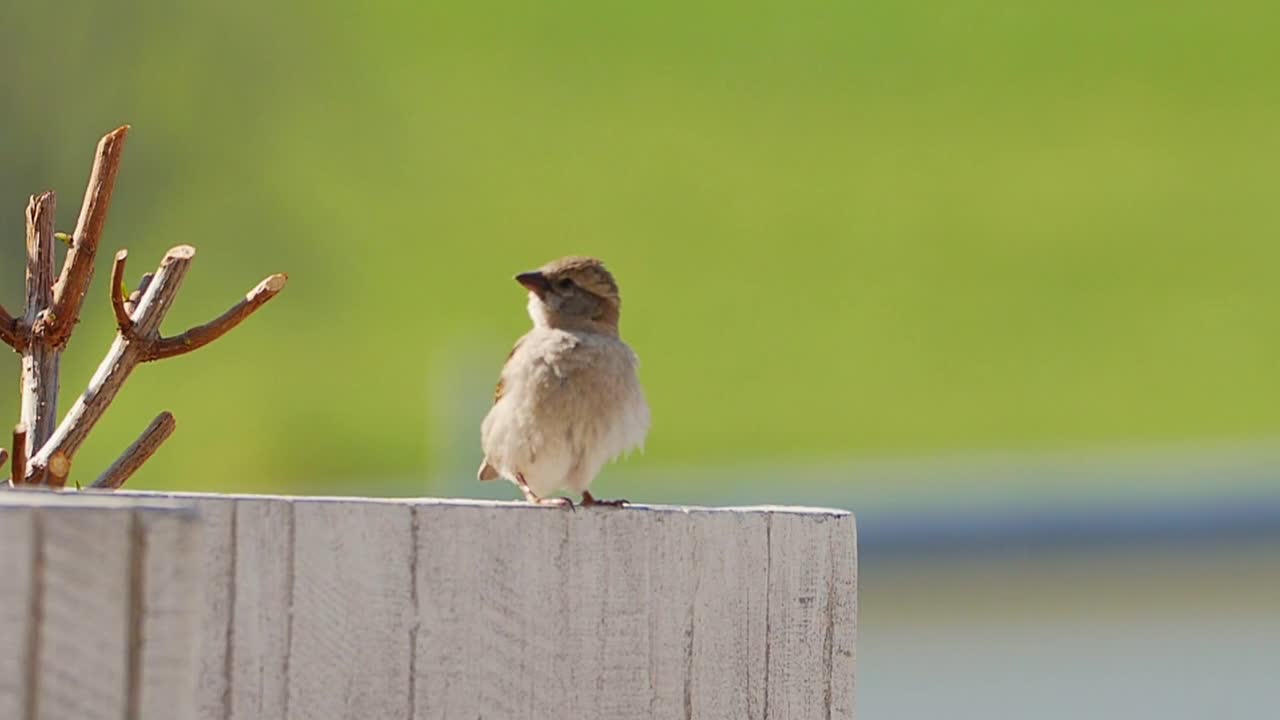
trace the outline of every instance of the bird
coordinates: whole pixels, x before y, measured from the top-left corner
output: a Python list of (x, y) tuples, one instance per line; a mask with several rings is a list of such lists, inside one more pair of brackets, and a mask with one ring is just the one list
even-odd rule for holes
[(582, 505), (622, 506), (626, 500), (599, 500), (588, 489), (605, 464), (643, 446), (651, 425), (650, 411), (638, 377), (639, 357), (619, 336), (620, 297), (617, 281), (599, 258), (580, 256), (566, 256), (547, 263), (536, 270), (519, 273), (513, 278), (528, 292), (527, 310), (534, 326), (513, 346), (500, 373), (491, 407), (481, 425), (481, 442), (484, 458), (476, 475), (481, 482), (504, 478), (514, 483), (530, 503), (574, 508), (573, 500), (552, 494), (562, 491), (580, 492)]

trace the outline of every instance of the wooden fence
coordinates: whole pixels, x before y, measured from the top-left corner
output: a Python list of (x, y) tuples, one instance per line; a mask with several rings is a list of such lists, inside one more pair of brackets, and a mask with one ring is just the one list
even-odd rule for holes
[(856, 613), (856, 543), (853, 516), (839, 511), (780, 507), (724, 509), (665, 507), (566, 510), (495, 502), (122, 493), (110, 496), (14, 492), (0, 493), (0, 718), (266, 720), (311, 718), (512, 719), (715, 718), (770, 720), (853, 717)]

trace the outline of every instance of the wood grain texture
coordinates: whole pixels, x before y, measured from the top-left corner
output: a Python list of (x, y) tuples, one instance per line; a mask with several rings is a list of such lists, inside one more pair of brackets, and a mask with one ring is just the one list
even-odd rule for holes
[(654, 693), (648, 681), (650, 645), (645, 641), (651, 627), (647, 588), (649, 573), (646, 530), (649, 524), (643, 514), (603, 509), (599, 512), (587, 511), (561, 513), (566, 535), (551, 558), (561, 572), (552, 574), (559, 592), (558, 602), (539, 607), (540, 614), (558, 614), (562, 624), (560, 643), (566, 659), (560, 671), (567, 681), (566, 711), (570, 717), (589, 716), (593, 711), (609, 718), (647, 718)]
[[(545, 508), (418, 506), (416, 718), (481, 717), (683, 718), (852, 717), (852, 654), (847, 657), (848, 682), (831, 686), (837, 703), (827, 702), (831, 678), (827, 634), (838, 630), (840, 642), (851, 641), (852, 628), (833, 629), (826, 615), (794, 618), (790, 606), (826, 611), (804, 587), (833, 588), (831, 528), (847, 528), (839, 537), (853, 541), (852, 525), (826, 516), (797, 516), (799, 525), (788, 521), (777, 543), (801, 543), (783, 554), (802, 566), (808, 583), (791, 583), (792, 571), (778, 572), (779, 587), (770, 588), (771, 514), (746, 512), (563, 511)], [(771, 685), (782, 699), (766, 714), (769, 663), (805, 668), (780, 672)], [(779, 601), (778, 629), (787, 635), (769, 636), (770, 600)], [(844, 564), (840, 592), (854, 592), (852, 564)], [(781, 656), (772, 659), (768, 645), (777, 640)], [(803, 696), (810, 685), (815, 697)]]
[(28, 700), (28, 693), (31, 633), (37, 618), (34, 612), (37, 598), (34, 584), (37, 560), (37, 532), (35, 512), (29, 508), (0, 505), (0, 586), (0, 718), (23, 719)]
[(691, 606), (691, 663), (688, 680), (691, 700), (689, 716), (701, 718), (764, 718), (765, 667), (768, 593), (759, 591), (766, 586), (768, 575), (768, 516), (761, 514), (738, 516), (722, 513), (701, 513), (695, 516), (693, 567), (697, 567)]
[(834, 717), (833, 706), (846, 704), (846, 698), (835, 694), (844, 683), (833, 683), (831, 656), (838, 629), (835, 622), (837, 614), (835, 558), (831, 551), (831, 529), (840, 523), (829, 517), (782, 514), (770, 516), (769, 533), (768, 657), (765, 720), (787, 720), (795, 718)]
[[(698, 583), (698, 576), (690, 571), (696, 552), (696, 521), (691, 513), (655, 513), (650, 520), (649, 536), (645, 551), (649, 576), (647, 598), (649, 612), (647, 642), (649, 659), (648, 678), (651, 693), (649, 707), (653, 718), (690, 718), (695, 695), (691, 662), (696, 632), (691, 611)], [(755, 660), (763, 668), (762, 656)]]
[(200, 649), (197, 628), (204, 616), (199, 603), (202, 577), (200, 524), (196, 514), (187, 512), (161, 512), (139, 509), (134, 511), (134, 563), (141, 568), (141, 577), (134, 577), (133, 625), (141, 635), (134, 642), (137, 657), (133, 661), (137, 673), (131, 684), (133, 696), (129, 702), (137, 711), (129, 717), (192, 720), (195, 716), (197, 654)]
[[(483, 662), (489, 650), (479, 643), (484, 639), (470, 637), (464, 632), (467, 626), (479, 623), (486, 611), (484, 588), (507, 583), (510, 574), (525, 566), (525, 558), (518, 550), (507, 560), (493, 563), (492, 567), (469, 571), (464, 562), (475, 546), (494, 539), (486, 529), (494, 521), (496, 514), (491, 508), (465, 507), (456, 512), (434, 517), (416, 508), (413, 522), (417, 560), (413, 592), (418, 623), (414, 635), (415, 684), (413, 701), (415, 718), (440, 720), (460, 711), (464, 705), (490, 704), (490, 687), (507, 679), (502, 672), (490, 673)], [(516, 532), (530, 530), (520, 523), (521, 518), (514, 516), (510, 519)], [(536, 534), (528, 537), (528, 544), (535, 544), (546, 539)], [(538, 685), (538, 678), (534, 677), (531, 684)], [(554, 658), (544, 658), (549, 664)]]
[(405, 718), (409, 716), (412, 606), (412, 508), (406, 503), (357, 503), (333, 501), (298, 501), (294, 503), (294, 546), (291, 629), (287, 665), (288, 690), (286, 719), (321, 719)]
[(66, 505), (39, 508), (43, 542), (43, 558), (40, 594), (43, 599), (38, 656), (36, 666), (37, 718), (75, 718), (79, 720), (117, 720), (127, 716), (129, 676), (129, 638), (131, 627), (131, 602), (132, 513), (128, 510)]
[[(206, 643), (225, 638), (226, 680), (202, 685), (201, 720), (260, 717), (299, 718), (401, 717), (422, 720), (457, 718), (574, 718), (584, 720), (651, 718), (852, 719), (856, 622), (856, 538), (852, 516), (842, 512), (784, 508), (701, 509), (660, 507), (564, 510), (513, 503), (203, 496), (181, 496), (202, 509), (223, 508), (210, 542), (224, 547), (206, 554), (207, 577), (234, 578), (220, 605), (206, 600)], [(204, 659), (205, 673), (217, 672), (212, 659)], [(219, 687), (227, 704), (213, 701)]]
[[(192, 716), (195, 624), (202, 615), (195, 581), (202, 570), (193, 541), (202, 527), (198, 517), (174, 503), (150, 499), (104, 497), (90, 494), (13, 491), (0, 493), (0, 537), (8, 551), (0, 566), (5, 582), (0, 593), (0, 671), (0, 717), (27, 720), (42, 718), (171, 718), (182, 720)], [(21, 591), (24, 597), (13, 602), (5, 593)]]
[(831, 599), (832, 607), (832, 640), (829, 655), (831, 670), (830, 716), (838, 718), (852, 718), (855, 714), (856, 641), (858, 600), (857, 587), (857, 547), (855, 518), (851, 515), (838, 522), (830, 523), (832, 560), (834, 573)]
[(230, 687), (231, 625), (233, 617), (235, 560), (236, 546), (235, 540), (236, 516), (240, 503), (230, 500), (220, 501), (213, 500), (201, 504), (200, 512), (203, 528), (203, 550), (198, 564), (203, 571), (199, 579), (198, 605), (201, 617), (197, 630), (198, 651), (195, 699), (195, 715), (200, 720), (227, 720), (231, 711)]
[(276, 500), (236, 500), (233, 543), (232, 612), (233, 625), (229, 630), (229, 706), (224, 717), (245, 720), (260, 718), (285, 718), (287, 705), (290, 614), (292, 605), (294, 516), (292, 502)]

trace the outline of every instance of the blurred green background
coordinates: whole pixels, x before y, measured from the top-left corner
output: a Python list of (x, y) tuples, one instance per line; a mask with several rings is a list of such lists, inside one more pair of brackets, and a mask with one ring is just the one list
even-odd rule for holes
[[(613, 267), (625, 292), (624, 335), (640, 353), (656, 426), (637, 467), (921, 455), (972, 449), (1081, 449), (1271, 439), (1280, 434), (1279, 211), (1273, 180), (1280, 151), (1280, 13), (1264, 3), (847, 3), (808, 0), (784, 3), (163, 3), (6, 3), (1, 11), (0, 223), (11, 239), (0, 248), (0, 297), (11, 310), (21, 304), (22, 210), (29, 192), (57, 189), (60, 229), (74, 225), (95, 140), (120, 123), (133, 125), (88, 311), (65, 360), (65, 407), (92, 372), (111, 336), (103, 279), (115, 248), (130, 248), (133, 281), (174, 243), (193, 243), (200, 254), (167, 327), (173, 332), (216, 314), (270, 271), (290, 272), (287, 292), (233, 335), (197, 354), (140, 370), (78, 461), (82, 473), (106, 464), (162, 407), (175, 411), (180, 430), (133, 484), (138, 487), (422, 494), (463, 435), (450, 423), (478, 421), (506, 350), (528, 323), (512, 274), (568, 252), (598, 254)], [(16, 392), (0, 408), (16, 417)]]
[[(86, 313), (64, 361), (64, 410), (90, 377), (113, 333), (104, 283), (113, 251), (131, 249), (131, 284), (173, 245), (190, 242), (200, 251), (166, 329), (207, 321), (271, 271), (291, 274), (285, 293), (231, 335), (199, 353), (139, 369), (78, 458), (72, 476), (90, 480), (163, 408), (175, 412), (179, 430), (130, 487), (298, 493), (518, 497), (510, 485), (475, 483), (479, 425), (505, 352), (529, 324), (514, 274), (570, 252), (604, 257), (624, 289), (623, 334), (638, 351), (655, 421), (646, 451), (600, 477), (601, 494), (646, 501), (823, 503), (856, 509), (860, 531), (859, 707), (869, 717), (1160, 717), (1257, 717), (1272, 712), (1280, 616), (1273, 561), (1280, 555), (1280, 205), (1274, 192), (1280, 157), (1280, 6), (1251, 0), (1216, 2), (673, 2), (271, 3), (72, 2), (0, 4), (0, 302), (13, 311), (22, 301), (22, 214), (28, 193), (59, 191), (59, 230), (73, 227), (96, 139), (123, 122), (133, 126)], [(17, 356), (9, 356), (13, 392), (0, 396), (0, 415), (17, 419)]]

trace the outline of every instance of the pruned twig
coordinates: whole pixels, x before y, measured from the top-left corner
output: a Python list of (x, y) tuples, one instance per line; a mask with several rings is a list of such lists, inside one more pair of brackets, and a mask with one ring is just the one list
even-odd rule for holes
[(31, 197), (26, 212), (26, 244), (27, 248), (25, 326), (30, 329), (22, 350), (21, 422), (28, 428), (30, 447), (38, 448), (52, 435), (56, 424), (60, 351), (48, 336), (51, 309), (55, 296), (53, 275), (55, 266), (54, 243), (55, 196), (51, 191)]
[(65, 487), (67, 478), (70, 472), (71, 466), (71, 458), (64, 453), (59, 451), (53, 454), (50, 459), (48, 468), (49, 482), (48, 484), (52, 487), (60, 488)]
[(230, 331), (281, 291), (287, 282), (287, 274), (279, 273), (270, 276), (262, 281), (239, 302), (217, 318), (205, 324), (192, 328), (177, 336), (158, 339), (144, 360), (149, 361), (168, 358), (191, 352), (208, 344)]
[(73, 457), (135, 367), (147, 355), (152, 344), (157, 337), (160, 324), (175, 298), (195, 253), (191, 246), (183, 245), (170, 249), (166, 254), (134, 313), (132, 333), (118, 332), (113, 344), (90, 381), (89, 387), (77, 400), (49, 440), (32, 459), (29, 479), (34, 482), (41, 482), (50, 459), (55, 452), (61, 451)]
[(130, 310), (126, 308), (126, 297), (124, 281), (128, 251), (123, 249), (117, 252), (113, 262), (111, 282), (109, 290), (113, 310), (118, 328), (122, 331), (128, 331), (132, 324), (130, 317)]
[(108, 213), (123, 150), (129, 127), (125, 125), (102, 137), (98, 145), (80, 215), (56, 287), (53, 309), (49, 322), (48, 338), (56, 348), (64, 346), (78, 320), (81, 307), (94, 271), (94, 261)]
[(0, 340), (15, 350), (21, 352), (25, 344), (25, 339), (20, 326), (19, 320), (11, 315), (1, 304), (0, 306)]
[(153, 277), (153, 273), (149, 272), (143, 274), (140, 279), (138, 287), (130, 293), (124, 303), (124, 310), (131, 316), (135, 309), (143, 294), (149, 286)]
[(28, 438), (27, 428), (23, 423), (19, 423), (13, 428), (11, 449), (12, 465), (12, 471), (11, 484), (16, 486), (23, 483), (27, 473), (27, 442)]
[[(160, 338), (160, 325), (173, 303), (195, 253), (191, 246), (184, 245), (169, 249), (128, 318), (129, 324), (118, 331), (114, 342), (91, 380), (88, 388), (71, 408), (48, 442), (33, 456), (28, 473), (28, 481), (41, 482), (48, 476), (52, 460), (58, 452), (72, 459), (131, 373), (140, 362), (182, 354), (203, 346), (229, 331), (256, 309), (276, 295), (285, 284), (285, 274), (276, 274), (265, 280), (239, 304), (210, 323), (168, 340)], [(117, 271), (123, 273), (123, 259), (118, 254)], [(119, 291), (113, 290), (113, 308)]]
[(108, 489), (118, 489), (152, 456), (174, 431), (177, 424), (171, 412), (165, 411), (156, 417), (137, 439), (121, 455), (92, 485), (93, 488)]

